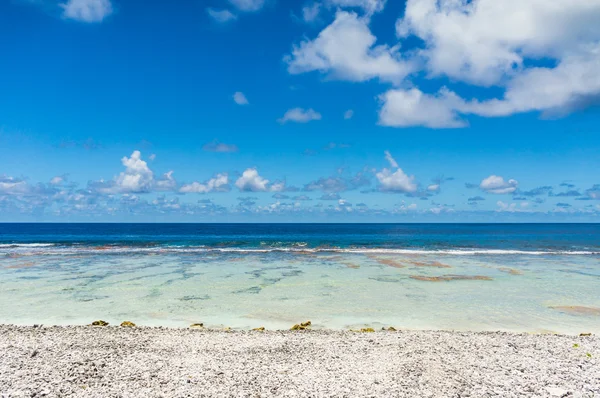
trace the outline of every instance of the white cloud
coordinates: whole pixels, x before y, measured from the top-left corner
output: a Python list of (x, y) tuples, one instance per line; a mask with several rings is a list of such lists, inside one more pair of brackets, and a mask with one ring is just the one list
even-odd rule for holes
[(177, 185), (176, 181), (173, 177), (173, 171), (168, 171), (170, 172), (165, 173), (161, 179), (155, 181), (154, 186), (155, 189), (159, 191), (170, 191), (175, 189)]
[(149, 160), (151, 161), (154, 161), (156, 158), (156, 154), (152, 154), (149, 156)]
[(426, 49), (421, 53), (427, 61), (427, 67), (433, 75), (445, 75), (462, 80), (485, 85), (497, 84), (506, 76), (515, 74), (523, 67), (525, 58), (541, 59), (545, 57), (559, 59), (581, 50), (582, 45), (596, 41), (600, 36), (600, 3), (593, 0), (554, 0), (550, 2), (539, 0), (476, 0), (470, 1), (444, 0), (409, 0), (406, 5), (405, 16), (397, 22), (397, 34), (402, 37), (414, 34), (426, 41)]
[(436, 96), (423, 93), (418, 88), (413, 88), (408, 90), (398, 89), (392, 89), (381, 95), (379, 98), (382, 105), (379, 111), (379, 124), (385, 126), (400, 127), (423, 126), (431, 128), (452, 128), (463, 127), (467, 124), (458, 117), (456, 109), (463, 102), (455, 94), (443, 88)]
[(242, 11), (249, 12), (257, 11), (261, 9), (265, 4), (265, 0), (229, 0), (229, 2), (240, 10)]
[[(103, 180), (89, 183), (89, 188), (97, 192), (104, 194), (129, 193), (139, 193), (150, 192), (155, 186), (155, 182), (154, 175), (144, 160), (142, 160), (140, 151), (135, 150), (130, 157), (123, 157), (121, 161), (126, 170), (122, 172), (113, 180), (108, 182)], [(168, 179), (170, 176), (165, 175), (164, 178)]]
[(440, 190), (440, 184), (432, 184), (427, 187), (427, 190), (431, 192), (439, 192)]
[(506, 116), (515, 113), (534, 111), (546, 111), (550, 113), (566, 113), (585, 105), (591, 99), (600, 95), (600, 45), (590, 48), (588, 53), (565, 57), (555, 68), (530, 68), (515, 76), (508, 84), (503, 99), (495, 99), (481, 102), (473, 101), (465, 104), (461, 110), (466, 113), (471, 113), (483, 116)]
[(240, 92), (236, 92), (233, 96), (234, 101), (239, 105), (248, 105), (249, 103), (244, 93)]
[(518, 186), (518, 182), (516, 180), (512, 179), (505, 181), (503, 177), (494, 175), (492, 175), (483, 180), (480, 184), (480, 189), (486, 192), (494, 194), (508, 194), (512, 193), (516, 191)]
[(414, 69), (412, 65), (401, 59), (398, 46), (392, 47), (385, 45), (375, 45), (377, 39), (371, 32), (368, 25), (368, 18), (359, 18), (357, 14), (343, 11), (338, 11), (334, 22), (323, 30), (314, 40), (304, 41), (298, 46), (294, 46), (292, 53), (284, 58), (288, 65), (288, 71), (292, 74), (299, 74), (314, 71), (318, 71), (336, 79), (355, 81), (365, 81), (376, 78), (386, 82), (399, 83)]
[(286, 186), (284, 181), (276, 181), (271, 185), (269, 190), (273, 192), (281, 192), (285, 190)]
[(302, 8), (302, 16), (304, 21), (308, 23), (314, 22), (318, 17), (321, 9), (321, 4), (318, 2), (314, 2), (312, 5), (308, 5)]
[(519, 210), (517, 204), (515, 203), (506, 203), (502, 201), (498, 201), (497, 204), (498, 208), (497, 211), (500, 212), (515, 212)]
[(53, 185), (58, 185), (62, 184), (65, 180), (66, 179), (62, 176), (55, 176), (50, 180), (50, 184)]
[(30, 192), (30, 186), (23, 180), (17, 178), (5, 176), (0, 176), (0, 194), (24, 194)]
[(115, 182), (118, 190), (122, 192), (142, 192), (150, 190), (153, 182), (153, 173), (149, 168), (146, 162), (141, 159), (141, 152), (136, 150), (132, 154), (129, 158), (123, 157), (121, 161), (126, 170), (117, 177)]
[(242, 192), (266, 192), (271, 191), (278, 192), (284, 190), (284, 184), (277, 182), (271, 185), (270, 185), (268, 180), (260, 176), (256, 168), (250, 168), (245, 170), (240, 178), (235, 182), (235, 186)]
[(312, 109), (294, 108), (287, 111), (282, 118), (278, 119), (278, 123), (284, 124), (290, 121), (300, 123), (306, 123), (315, 120), (321, 120), (322, 117), (321, 114)]
[(376, 12), (381, 12), (384, 8), (387, 0), (325, 0), (329, 6), (333, 6), (345, 8), (360, 8), (364, 10), (364, 12), (370, 15)]
[(184, 193), (207, 193), (215, 191), (218, 192), (224, 192), (229, 190), (229, 178), (227, 173), (221, 173), (223, 174), (218, 174), (204, 183), (194, 182), (190, 184), (183, 185), (179, 190), (179, 192)]
[(391, 167), (394, 168), (399, 168), (399, 166), (398, 164), (389, 151), (385, 150), (387, 151), (384, 151), (385, 157), (385, 159), (389, 162)]
[(100, 22), (108, 16), (113, 13), (113, 8), (110, 0), (68, 0), (67, 2), (59, 5), (63, 8), (63, 17), (66, 18), (89, 23)]
[(391, 90), (381, 96), (380, 123), (388, 126), (403, 127), (420, 125), (433, 128), (466, 126), (459, 116), (472, 114), (487, 117), (498, 117), (534, 111), (550, 116), (561, 116), (599, 101), (600, 95), (600, 17), (600, 2), (585, 0), (554, 0), (550, 2), (538, 0), (476, 0), (470, 1), (444, 0), (408, 0), (404, 17), (397, 22), (397, 34), (402, 40), (414, 34), (424, 41), (425, 47), (416, 58), (422, 59), (430, 77), (444, 77), (481, 86), (500, 86), (506, 89), (500, 98), (488, 100), (463, 99), (444, 88), (436, 94), (425, 94), (418, 90)]
[(390, 163), (391, 169), (385, 168), (379, 172), (378, 171), (375, 175), (379, 183), (379, 190), (386, 192), (393, 192), (412, 193), (417, 191), (417, 186), (414, 181), (414, 176), (409, 176), (404, 173), (402, 169), (399, 168), (397, 163), (389, 152), (390, 151), (385, 151), (386, 160)]
[(206, 10), (210, 17), (214, 19), (216, 21), (220, 23), (223, 23), (237, 19), (237, 16), (228, 10), (226, 9), (218, 10), (211, 8), (207, 8)]
[(347, 120), (351, 119), (354, 115), (354, 111), (352, 110), (347, 110), (344, 114), (344, 119)]

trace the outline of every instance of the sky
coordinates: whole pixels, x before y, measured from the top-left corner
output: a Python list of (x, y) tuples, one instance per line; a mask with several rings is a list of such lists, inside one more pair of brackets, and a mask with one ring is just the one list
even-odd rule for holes
[(600, 1), (592, 0), (231, 0), (0, 0), (0, 222), (600, 222), (600, 23)]

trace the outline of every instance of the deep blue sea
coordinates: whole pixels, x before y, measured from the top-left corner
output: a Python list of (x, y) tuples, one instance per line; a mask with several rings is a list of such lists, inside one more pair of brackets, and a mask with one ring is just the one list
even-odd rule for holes
[(600, 224), (0, 224), (0, 245), (52, 244), (58, 247), (83, 246), (110, 246), (115, 248), (228, 248), (245, 250), (260, 249), (306, 249), (326, 251), (332, 249), (400, 249), (426, 251), (471, 250), (563, 252), (573, 251), (600, 253)]
[(229, 327), (244, 329), (256, 327), (283, 328), (310, 319), (317, 328), (393, 327), (414, 329), (503, 330), (537, 332), (600, 332), (600, 224), (0, 224), (0, 323), (35, 324), (84, 324), (100, 318), (115, 324), (127, 319), (142, 325), (186, 326), (197, 321), (214, 328)]

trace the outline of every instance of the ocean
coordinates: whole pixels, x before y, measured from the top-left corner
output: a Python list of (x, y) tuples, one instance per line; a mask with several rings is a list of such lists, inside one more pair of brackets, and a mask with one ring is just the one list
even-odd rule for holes
[(184, 327), (197, 322), (213, 327), (286, 329), (298, 322), (311, 320), (315, 328), (395, 327), (399, 329), (429, 329), (571, 333), (600, 332), (600, 224), (0, 224), (0, 324), (85, 324), (101, 318), (115, 325), (127, 319), (139, 325)]

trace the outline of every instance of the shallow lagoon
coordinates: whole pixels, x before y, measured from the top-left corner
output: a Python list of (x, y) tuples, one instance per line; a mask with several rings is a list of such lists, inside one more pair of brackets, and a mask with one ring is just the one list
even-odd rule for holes
[(0, 323), (29, 324), (84, 324), (97, 319), (103, 319), (115, 324), (127, 319), (142, 325), (185, 326), (200, 321), (209, 327), (250, 328), (260, 326), (271, 328), (288, 328), (299, 321), (310, 319), (316, 328), (345, 328), (366, 325), (376, 327), (393, 325), (398, 328), (418, 329), (490, 330), (575, 333), (600, 331), (600, 255), (574, 252), (558, 254), (504, 250), (470, 251), (395, 250), (267, 249), (211, 250), (174, 247), (167, 248), (83, 247), (58, 248), (51, 245), (5, 245), (0, 250)]

